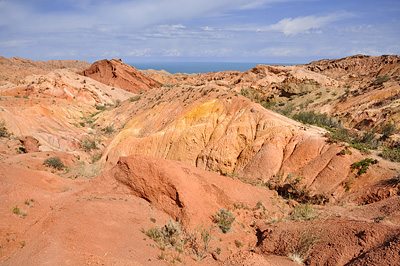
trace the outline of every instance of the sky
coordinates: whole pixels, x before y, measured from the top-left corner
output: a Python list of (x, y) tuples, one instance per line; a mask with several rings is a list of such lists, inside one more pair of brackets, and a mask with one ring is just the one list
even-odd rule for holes
[(272, 63), (307, 63), (314, 60), (338, 58), (359, 54), (378, 56), (384, 54), (400, 54), (400, 0), (226, 0), (62, 0), (0, 0), (0, 56), (25, 58), (35, 60), (70, 59), (92, 62), (103, 59), (120, 58), (125, 62), (249, 62)]

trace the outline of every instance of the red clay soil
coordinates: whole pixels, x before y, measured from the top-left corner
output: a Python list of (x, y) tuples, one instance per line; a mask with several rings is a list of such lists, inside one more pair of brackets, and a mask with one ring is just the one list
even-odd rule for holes
[(105, 60), (98, 61), (94, 63), (87, 69), (82, 72), (81, 75), (89, 77), (107, 85), (117, 87), (133, 93), (138, 93), (141, 91), (145, 91), (151, 88), (160, 87), (162, 84), (144, 75), (138, 70), (131, 66), (127, 65), (123, 63), (119, 60), (115, 59), (110, 60), (104, 59)]
[[(221, 207), (226, 209), (234, 203), (251, 206), (262, 200), (267, 209), (279, 213), (280, 209), (271, 203), (276, 194), (266, 188), (256, 187), (181, 163), (143, 156), (124, 157), (113, 169), (90, 181), (84, 178), (66, 179), (44, 171), (36, 171), (6, 164), (0, 164), (0, 195), (2, 219), (0, 226), (0, 242), (2, 246), (0, 257), (0, 263), (6, 265), (58, 265), (66, 263), (68, 265), (166, 265), (165, 261), (157, 259), (161, 253), (152, 240), (145, 236), (140, 230), (165, 224), (171, 216), (181, 218), (192, 228), (201, 225), (206, 226), (212, 224), (212, 217)], [(230, 261), (229, 256), (242, 247), (233, 245), (235, 241), (254, 247), (257, 240), (250, 227), (243, 225), (245, 213), (241, 214), (235, 212), (238, 218), (230, 233), (224, 234), (214, 227), (210, 249), (220, 247), (219, 253), (212, 256), (208, 253), (203, 260), (206, 265), (215, 265), (226, 260)], [(191, 253), (182, 253), (181, 257), (187, 265), (197, 264)], [(273, 258), (270, 265), (286, 265), (287, 259)], [(167, 249), (164, 253), (167, 258), (172, 256), (173, 251)], [(26, 214), (13, 212), (16, 206)], [(248, 216), (254, 212), (247, 210)], [(269, 263), (269, 259), (261, 259)]]
[(121, 157), (116, 166), (112, 169), (96, 179), (95, 184), (98, 186), (104, 186), (103, 184), (113, 183), (115, 188), (124, 185), (125, 189), (129, 189), (131, 194), (144, 199), (150, 203), (158, 209), (163, 211), (169, 215), (175, 220), (179, 220), (186, 224), (190, 224), (210, 223), (212, 216), (222, 208), (226, 208), (235, 204), (244, 204), (248, 206), (255, 206), (259, 200), (267, 205), (271, 211), (279, 211), (278, 207), (273, 207), (270, 198), (276, 194), (265, 188), (250, 185), (229, 177), (216, 174), (212, 172), (202, 170), (184, 163), (140, 155), (133, 155), (128, 157)]
[[(258, 234), (259, 244), (258, 249), (261, 253), (268, 254), (285, 255), (298, 252), (306, 246), (304, 239), (315, 243), (310, 246), (311, 251), (305, 261), (305, 265), (400, 265), (399, 242), (399, 236), (400, 230), (399, 226), (390, 225), (373, 222), (367, 222), (350, 220), (343, 218), (331, 218), (324, 220), (317, 219), (307, 222), (290, 221), (292, 222), (279, 222), (273, 225), (260, 225)], [(369, 260), (374, 262), (372, 264), (368, 264)], [(372, 258), (375, 254), (380, 257)]]

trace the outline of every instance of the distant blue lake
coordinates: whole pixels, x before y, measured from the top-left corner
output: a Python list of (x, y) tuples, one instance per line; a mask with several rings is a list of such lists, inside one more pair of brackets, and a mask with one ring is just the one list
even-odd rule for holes
[[(276, 63), (253, 63), (219, 62), (137, 62), (135, 63), (127, 63), (138, 69), (143, 70), (151, 69), (160, 70), (164, 70), (168, 72), (173, 74), (178, 73), (203, 73), (225, 71), (230, 71), (234, 70), (239, 71), (245, 71), (249, 70), (253, 68), (258, 64), (279, 65)], [(280, 65), (291, 65), (293, 64), (278, 64)]]

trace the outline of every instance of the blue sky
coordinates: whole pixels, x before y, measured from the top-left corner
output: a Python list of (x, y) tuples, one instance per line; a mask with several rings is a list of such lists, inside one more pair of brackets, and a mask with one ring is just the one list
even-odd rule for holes
[(198, 61), (284, 63), (303, 63), (326, 58), (339, 58), (356, 54), (366, 54), (376, 56), (383, 54), (400, 54), (400, 1), (386, 0), (245, 0), (114, 0), (0, 0), (0, 55), (7, 57), (18, 57), (36, 60), (67, 59), (85, 60), (91, 62), (106, 58), (122, 58), (124, 62), (155, 62)]

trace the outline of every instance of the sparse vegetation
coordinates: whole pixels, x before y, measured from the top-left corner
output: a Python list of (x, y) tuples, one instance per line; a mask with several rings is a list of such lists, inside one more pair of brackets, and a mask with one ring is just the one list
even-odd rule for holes
[(25, 211), (21, 210), (17, 205), (15, 206), (14, 206), (12, 210), (14, 214), (16, 214), (20, 216), (21, 217), (23, 217), (27, 215)]
[(115, 132), (114, 128), (112, 127), (114, 126), (108, 125), (110, 126), (106, 126), (104, 129), (104, 133), (108, 135), (109, 135)]
[(158, 244), (160, 249), (164, 251), (167, 247), (180, 253), (186, 252), (189, 254), (194, 255), (195, 260), (202, 260), (206, 255), (208, 251), (208, 246), (211, 239), (212, 227), (208, 228), (198, 227), (195, 231), (191, 232), (187, 231), (181, 224), (180, 222), (175, 222), (169, 219), (168, 223), (162, 226), (157, 226), (153, 228), (146, 230), (142, 229), (142, 232), (152, 239)]
[(238, 240), (235, 240), (234, 242), (236, 247), (239, 248), (243, 247), (244, 245), (244, 243)]
[(329, 138), (329, 142), (333, 143), (344, 142), (349, 143), (351, 147), (355, 148), (366, 154), (370, 154), (369, 149), (377, 149), (379, 144), (379, 143), (376, 137), (375, 131), (366, 131), (362, 134), (355, 134), (351, 135), (347, 129), (342, 128), (338, 128), (327, 133), (324, 135)]
[(234, 215), (231, 211), (223, 209), (221, 209), (214, 217), (214, 223), (216, 223), (222, 231), (223, 233), (227, 233), (231, 228), (232, 224), (235, 220), (235, 216)]
[(95, 153), (91, 155), (91, 160), (92, 164), (95, 163), (100, 160), (100, 159), (102, 155), (99, 151), (98, 153)]
[(366, 158), (362, 160), (354, 163), (351, 166), (352, 171), (357, 170), (356, 177), (358, 177), (367, 172), (368, 169), (371, 164), (377, 164), (378, 162), (378, 160), (370, 158)]
[(387, 75), (383, 75), (385, 76), (378, 76), (376, 77), (374, 82), (373, 85), (378, 86), (384, 85), (382, 84), (390, 80), (390, 77)]
[(393, 162), (400, 162), (400, 149), (394, 149), (386, 148), (378, 155), (385, 159), (389, 160)]
[(305, 203), (322, 204), (327, 203), (330, 199), (324, 194), (316, 194), (311, 197), (310, 191), (306, 185), (302, 183), (303, 177), (300, 175), (294, 178), (291, 174), (288, 174), (285, 179), (283, 171), (276, 175), (272, 176), (266, 185), (269, 189), (277, 191), (279, 195), (286, 199), (293, 199), (301, 203)]
[(59, 170), (63, 170), (65, 167), (64, 163), (63, 163), (59, 157), (50, 157), (45, 160), (43, 164), (48, 167), (50, 167)]
[(100, 111), (103, 111), (107, 109), (107, 106), (105, 105), (96, 105), (95, 108)]
[(316, 216), (314, 209), (312, 206), (313, 205), (305, 204), (299, 204), (295, 206), (295, 207), (290, 213), (290, 219), (293, 220), (310, 220), (315, 218)]
[(204, 228), (201, 226), (198, 228), (193, 232), (188, 235), (188, 240), (187, 245), (189, 250), (194, 256), (196, 261), (199, 261), (205, 258), (207, 254), (209, 247), (209, 242), (211, 241), (212, 231), (212, 227), (208, 228)]
[(326, 114), (315, 113), (314, 111), (307, 111), (303, 112), (300, 112), (296, 114), (292, 115), (294, 119), (306, 124), (316, 125), (321, 127), (336, 128), (340, 127), (340, 123), (334, 118), (330, 117)]
[(175, 222), (169, 219), (168, 224), (162, 226), (158, 226), (154, 228), (151, 228), (147, 230), (142, 230), (145, 234), (159, 244), (160, 249), (163, 250), (167, 247), (171, 248), (181, 253), (184, 251), (184, 247), (186, 243), (186, 238), (184, 229), (180, 222)]
[(304, 229), (301, 234), (297, 241), (293, 241), (291, 245), (291, 251), (288, 255), (289, 258), (293, 261), (297, 263), (302, 264), (308, 256), (313, 246), (321, 242), (321, 236), (318, 234), (313, 231), (315, 230), (309, 229)]
[(5, 123), (4, 121), (0, 121), (0, 138), (6, 138), (10, 137), (11, 134), (9, 132), (6, 126), (5, 127)]
[(88, 152), (92, 150), (97, 150), (100, 148), (97, 146), (97, 142), (95, 137), (93, 136), (92, 138), (88, 137), (87, 137), (81, 141), (81, 145), (84, 151)]
[(381, 128), (382, 137), (380, 138), (383, 140), (385, 140), (397, 132), (397, 130), (396, 126), (392, 123), (388, 123), (384, 125)]
[(140, 100), (141, 96), (142, 95), (137, 95), (133, 97), (132, 97), (129, 98), (130, 103), (131, 102), (135, 102), (139, 100)]
[(383, 216), (379, 216), (374, 218), (374, 221), (377, 223), (379, 223), (384, 220), (388, 218), (384, 215)]

